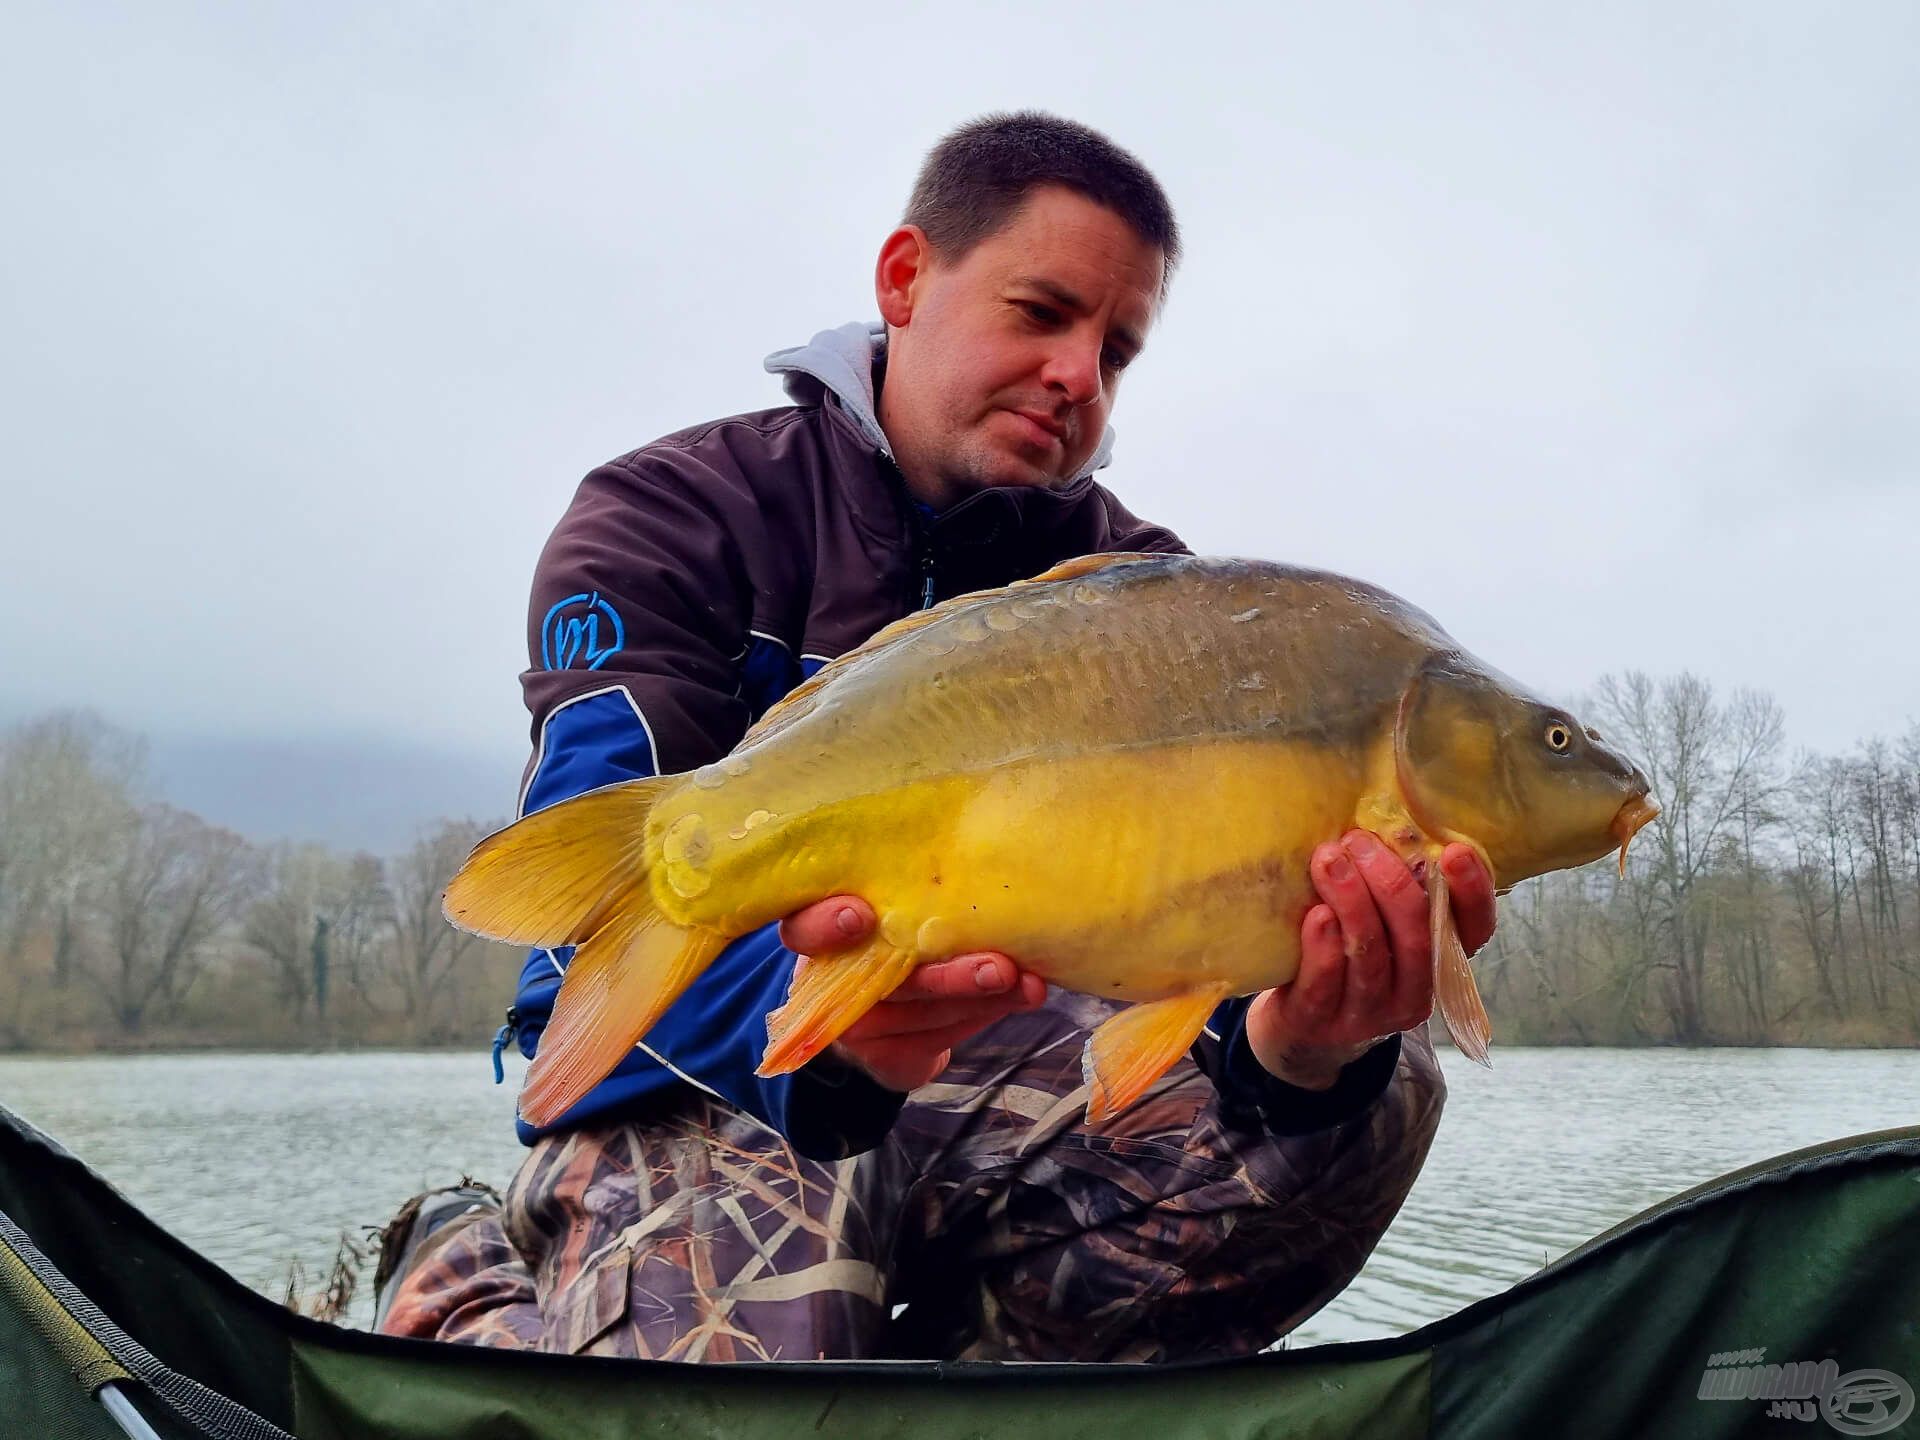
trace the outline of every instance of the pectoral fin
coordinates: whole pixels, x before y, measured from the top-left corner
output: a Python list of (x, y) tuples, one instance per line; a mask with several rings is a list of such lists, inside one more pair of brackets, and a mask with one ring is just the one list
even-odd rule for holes
[(1489, 1054), (1491, 1025), (1478, 991), (1453, 915), (1449, 888), (1436, 859), (1428, 864), (1431, 944), (1434, 967), (1434, 991), (1436, 1006), (1456, 1047), (1474, 1061), (1491, 1069)]
[(1232, 992), (1229, 986), (1219, 985), (1136, 1005), (1111, 1017), (1094, 1030), (1086, 1045), (1083, 1060), (1084, 1077), (1091, 1088), (1086, 1120), (1094, 1124), (1120, 1111), (1142, 1095), (1160, 1077), (1192, 1046), (1214, 1009)]
[(785, 1005), (767, 1015), (769, 1044), (756, 1073), (763, 1077), (789, 1073), (801, 1067), (830, 1045), (874, 1005), (894, 991), (919, 962), (916, 955), (878, 940), (863, 951), (812, 961), (798, 972)]

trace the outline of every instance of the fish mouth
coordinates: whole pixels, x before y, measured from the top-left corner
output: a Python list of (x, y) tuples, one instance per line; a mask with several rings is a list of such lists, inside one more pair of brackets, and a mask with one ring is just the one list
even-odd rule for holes
[(1660, 814), (1660, 808), (1643, 793), (1630, 799), (1623, 805), (1610, 826), (1611, 833), (1619, 843), (1619, 872), (1624, 878), (1629, 845), (1636, 833)]

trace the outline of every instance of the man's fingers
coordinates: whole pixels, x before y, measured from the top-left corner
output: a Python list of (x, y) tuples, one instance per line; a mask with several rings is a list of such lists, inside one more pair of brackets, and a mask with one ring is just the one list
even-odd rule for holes
[(872, 1007), (845, 1032), (845, 1038), (860, 1039), (923, 1033), (962, 1024), (985, 1025), (1026, 1007), (1021, 993), (1016, 989), (992, 997), (919, 1000), (904, 1003), (884, 1001)]
[(1385, 965), (1387, 957), (1387, 938), (1381, 916), (1370, 889), (1342, 844), (1324, 844), (1315, 849), (1310, 868), (1316, 891), (1338, 920), (1345, 955), (1351, 960), (1374, 966)]
[(1388, 938), (1390, 953), (1357, 953), (1348, 974), (1345, 1005), (1350, 1012), (1375, 1011), (1393, 992), (1410, 990), (1417, 977), (1430, 974), (1432, 965), (1429, 908), (1425, 888), (1416, 880), (1405, 861), (1365, 830), (1354, 830), (1341, 842), (1368, 888)]
[(951, 1047), (929, 1052), (926, 1041), (918, 1037), (904, 1037), (897, 1040), (868, 1041), (842, 1051), (843, 1056), (856, 1064), (880, 1084), (895, 1091), (909, 1092), (937, 1078), (951, 1062)]
[(859, 897), (837, 896), (821, 900), (800, 910), (782, 922), (779, 933), (783, 945), (801, 955), (828, 955), (853, 947), (870, 937), (877, 923), (871, 907)]
[(1492, 878), (1479, 858), (1469, 846), (1457, 843), (1446, 846), (1440, 862), (1450, 890), (1455, 921), (1464, 948), (1470, 956), (1484, 946), (1493, 934), (1497, 916), (1497, 906)]
[(906, 1051), (897, 1056), (889, 1055), (876, 1056), (870, 1073), (885, 1087), (906, 1094), (938, 1078), (951, 1062), (951, 1050), (947, 1048), (930, 1057), (918, 1050)]
[(928, 1030), (897, 1035), (879, 1036), (853, 1041), (847, 1048), (864, 1061), (876, 1058), (891, 1059), (914, 1055), (927, 1056), (956, 1047), (993, 1023), (997, 1015), (981, 1019), (965, 1020)]
[(977, 952), (921, 965), (914, 969), (887, 998), (893, 1001), (971, 998), (1002, 994), (1019, 986), (1021, 974), (1016, 964), (1005, 955), (992, 952)]
[[(1012, 1011), (1031, 1007), (1017, 991), (996, 1001), (974, 1002), (977, 1012), (974, 1016), (930, 1029), (893, 1034), (861, 1035), (858, 1023), (835, 1045), (842, 1057), (860, 1066), (882, 1084), (896, 1090), (909, 1091), (936, 1078), (949, 1064), (952, 1050)], [(902, 1015), (940, 1005), (962, 1003), (936, 1001), (918, 1005), (880, 1006)]]
[(1323, 904), (1311, 908), (1302, 923), (1302, 949), (1300, 966), (1292, 982), (1281, 989), (1279, 998), (1291, 1028), (1299, 1035), (1311, 1035), (1329, 1023), (1338, 1011), (1343, 998), (1347, 960), (1340, 922), (1330, 906)]
[[(991, 951), (964, 955), (918, 967), (894, 992), (853, 1023), (835, 1044), (841, 1054), (890, 1088), (906, 1092), (932, 1080), (947, 1066), (951, 1049), (1010, 1014), (1037, 1008), (1044, 1003), (1048, 988), (1039, 976), (1020, 970), (1008, 957)], [(801, 966), (838, 962), (802, 958)]]

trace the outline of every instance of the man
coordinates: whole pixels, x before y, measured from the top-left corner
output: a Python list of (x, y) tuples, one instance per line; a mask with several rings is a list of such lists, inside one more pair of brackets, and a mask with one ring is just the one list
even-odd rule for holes
[[(832, 897), (732, 945), (606, 1081), (544, 1133), (520, 1127), (533, 1150), (499, 1211), (478, 1207), (426, 1243), (381, 1322), (389, 1332), (495, 1345), (688, 1360), (941, 1356), (983, 1359), (1152, 1360), (1246, 1353), (1283, 1334), (1347, 1284), (1406, 1195), (1430, 1144), (1445, 1089), (1422, 1029), (1432, 998), (1424, 887), (1386, 847), (1358, 832), (1317, 851), (1301, 969), (1291, 986), (1220, 1006), (1195, 1052), (1131, 1109), (1087, 1127), (1079, 1049), (1106, 1004), (1048, 987), (1005, 954), (962, 955), (923, 966), (833, 1048), (791, 1077), (756, 1077), (766, 1024), (804, 959), (859, 943), (875, 920), (860, 897)], [(1173, 533), (1138, 520), (1092, 479), (1112, 444), (1107, 422), (1123, 372), (1145, 343), (1179, 254), (1178, 228), (1160, 187), (1138, 162), (1090, 129), (1023, 113), (969, 123), (933, 149), (875, 268), (880, 327), (848, 326), (768, 359), (797, 405), (709, 423), (656, 442), (590, 474), (544, 552), (534, 584), (525, 690), (536, 726), (522, 812), (628, 777), (689, 770), (725, 754), (757, 715), (821, 664), (915, 607), (1028, 576), (1088, 551), (1183, 549)], [(509, 1032), (532, 1055), (568, 957), (536, 951), (525, 969)], [(1468, 849), (1443, 856), (1463, 937), (1476, 948), (1493, 929), (1492, 885)]]

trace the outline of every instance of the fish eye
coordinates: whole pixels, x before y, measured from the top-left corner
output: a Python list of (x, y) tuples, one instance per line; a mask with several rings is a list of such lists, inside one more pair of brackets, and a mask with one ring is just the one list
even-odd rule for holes
[(1564, 753), (1570, 749), (1572, 741), (1572, 733), (1568, 724), (1560, 719), (1548, 722), (1545, 732), (1545, 740), (1550, 749), (1558, 753)]

